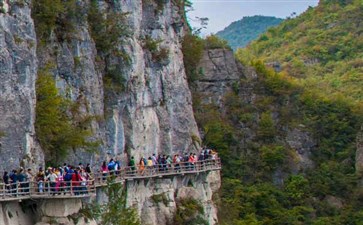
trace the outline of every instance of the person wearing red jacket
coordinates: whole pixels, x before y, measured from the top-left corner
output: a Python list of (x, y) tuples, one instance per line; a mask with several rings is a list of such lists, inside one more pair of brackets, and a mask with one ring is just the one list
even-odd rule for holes
[(79, 169), (77, 168), (74, 172), (72, 176), (72, 184), (73, 190), (75, 195), (79, 195), (79, 191), (81, 187), (81, 183), (82, 179), (80, 173), (79, 174)]

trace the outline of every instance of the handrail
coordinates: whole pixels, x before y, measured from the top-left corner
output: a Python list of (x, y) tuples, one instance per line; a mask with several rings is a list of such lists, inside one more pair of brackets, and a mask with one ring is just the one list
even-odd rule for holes
[(68, 198), (89, 197), (95, 195), (96, 191), (96, 188), (94, 180), (89, 180), (85, 181), (59, 181), (55, 182), (47, 181), (31, 181), (11, 183), (9, 184), (0, 183), (0, 201), (5, 201), (21, 199), (51, 198)]
[(114, 182), (118, 183), (127, 180), (151, 178), (177, 175), (192, 174), (222, 169), (220, 159), (211, 159), (194, 162), (184, 162), (168, 164), (159, 164), (152, 166), (145, 166), (139, 165), (123, 167), (119, 170), (113, 171), (109, 171), (105, 173), (100, 172), (91, 174), (92, 179), (85, 181), (59, 181), (55, 182), (45, 181), (31, 181), (12, 183), (8, 184), (0, 183), (0, 201), (8, 201), (26, 199), (53, 198), (79, 198), (96, 196), (96, 187), (105, 186), (109, 177), (112, 177)]
[(119, 170), (113, 170), (113, 171), (93, 173), (92, 176), (96, 182), (96, 186), (102, 186), (106, 184), (108, 177), (113, 177), (116, 181), (121, 180), (121, 181), (126, 180), (138, 179), (158, 177), (183, 174), (190, 174), (209, 171), (214, 170), (221, 170), (221, 163), (220, 159), (210, 159), (208, 160), (198, 161), (193, 163), (189, 162), (184, 162), (168, 164), (157, 164), (150, 167), (146, 166), (137, 165), (124, 167)]

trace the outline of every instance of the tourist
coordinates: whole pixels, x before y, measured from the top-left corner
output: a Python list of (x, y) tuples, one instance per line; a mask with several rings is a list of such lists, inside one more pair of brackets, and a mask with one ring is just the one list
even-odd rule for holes
[(93, 173), (91, 172), (91, 168), (89, 162), (86, 166), (85, 171), (86, 172), (89, 174)]
[(81, 188), (80, 186), (80, 192), (85, 195), (88, 194), (87, 187), (87, 185), (89, 177), (88, 173), (83, 169), (81, 169), (80, 172), (81, 183), (80, 184)]
[(154, 153), (151, 157), (154, 167), (156, 167), (158, 163), (158, 161), (155, 154)]
[(133, 176), (134, 174), (136, 169), (135, 160), (133, 156), (132, 155), (128, 165), (130, 167), (132, 174)]
[(154, 165), (153, 162), (152, 157), (149, 157), (147, 161), (147, 164), (148, 174), (151, 175), (153, 170)]
[(145, 162), (143, 157), (142, 156), (139, 162), (139, 166), (138, 164), (139, 168), (139, 174), (142, 175), (144, 174), (145, 166)]
[(68, 165), (67, 169), (67, 173), (66, 171), (63, 177), (64, 187), (65, 185), (64, 192), (65, 190), (64, 194), (68, 193), (66, 192), (71, 192), (71, 187), (70, 189), (73, 174), (74, 172), (73, 167), (70, 165)]
[(3, 180), (5, 187), (5, 188), (7, 191), (7, 193), (10, 189), (10, 184), (9, 180), (10, 182), (10, 178), (7, 171), (5, 171), (3, 176)]
[(113, 176), (113, 171), (115, 171), (115, 168), (116, 164), (112, 158), (111, 158), (107, 166), (109, 172), (111, 176), (112, 174)]
[(180, 168), (181, 156), (180, 158), (179, 154), (175, 154), (177, 155), (174, 155), (173, 162), (174, 163), (174, 167), (175, 171), (179, 171), (180, 173)]
[(34, 176), (30, 168), (28, 168), (26, 173), (25, 173), (27, 184), (26, 182), (25, 189), (26, 187), (25, 192), (29, 192), (30, 186), (34, 180)]
[(48, 167), (49, 173), (46, 177), (46, 182), (47, 180), (50, 188), (50, 192), (54, 195), (56, 194), (56, 186), (58, 177), (56, 173), (55, 174), (55, 169), (51, 168), (49, 169)]
[(16, 170), (12, 170), (12, 171), (9, 177), (10, 177), (11, 183), (11, 189), (13, 194), (16, 194), (17, 192), (17, 174)]
[(44, 192), (44, 188), (45, 174), (42, 168), (43, 167), (40, 167), (38, 172), (36, 176), (36, 180), (38, 185), (38, 191), (39, 193), (43, 193)]
[(80, 170), (78, 167), (74, 172), (72, 176), (72, 183), (73, 191), (75, 195), (79, 195), (80, 194), (79, 192), (81, 189), (80, 185), (82, 180), (81, 176), (80, 175)]
[(115, 163), (115, 169), (116, 173), (115, 171), (116, 175), (120, 174), (121, 166), (121, 164), (118, 158), (116, 158)]
[(102, 176), (103, 178), (102, 179), (103, 181), (107, 179), (106, 178), (108, 175), (108, 168), (106, 164), (106, 161), (103, 161), (101, 168)]

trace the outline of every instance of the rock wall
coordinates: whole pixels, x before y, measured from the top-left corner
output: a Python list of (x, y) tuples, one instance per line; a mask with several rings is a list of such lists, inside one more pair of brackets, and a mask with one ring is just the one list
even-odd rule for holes
[[(72, 36), (70, 41), (60, 41), (55, 38), (49, 44), (38, 49), (41, 54), (40, 65), (44, 65), (50, 61), (55, 61), (57, 66), (53, 72), (56, 78), (59, 89), (74, 101), (81, 101), (84, 114), (99, 116), (101, 120), (93, 123), (94, 138), (102, 140), (102, 145), (98, 156), (77, 152), (74, 157), (69, 157), (68, 161), (78, 162), (77, 156), (92, 162), (98, 162), (107, 157), (118, 157), (122, 160), (125, 160), (126, 153), (137, 158), (163, 152), (168, 154), (179, 151), (189, 151), (195, 147), (190, 136), (199, 135), (193, 115), (190, 92), (186, 80), (180, 43), (183, 35), (183, 18), (180, 12), (180, 6), (172, 1), (165, 1), (161, 10), (154, 1), (128, 0), (126, 1), (115, 1), (111, 4), (107, 1), (99, 1), (99, 7), (107, 12), (112, 11), (127, 13), (126, 20), (132, 33), (119, 48), (123, 50), (130, 59), (130, 64), (124, 63), (124, 56), (110, 55), (104, 63), (98, 63), (99, 54), (91, 37), (89, 24), (84, 22), (77, 24), (77, 33)], [(104, 68), (114, 67), (120, 79), (124, 80), (125, 91), (106, 96), (103, 80)], [(158, 42), (158, 49), (168, 49), (167, 54), (164, 59), (158, 60), (154, 59), (149, 49), (144, 48), (146, 38)]]
[[(45, 44), (37, 45), (34, 23), (31, 17), (29, 0), (21, 4), (13, 3), (5, 5), (6, 12), (0, 14), (0, 44), (1, 48), (0, 61), (0, 74), (1, 78), (0, 89), (0, 132), (5, 135), (1, 137), (0, 159), (12, 168), (34, 164), (40, 165), (44, 163), (42, 152), (35, 142), (34, 124), (35, 112), (35, 82), (38, 70), (52, 61), (56, 66), (51, 70), (61, 94), (81, 105), (81, 112), (85, 115), (96, 116), (101, 119), (92, 122), (93, 138), (102, 141), (98, 154), (90, 154), (79, 150), (70, 155), (67, 161), (75, 164), (81, 158), (86, 162), (97, 164), (105, 158), (117, 156), (126, 161), (126, 154), (138, 157), (143, 155), (147, 156), (153, 153), (163, 153), (170, 154), (174, 152), (196, 150), (191, 136), (199, 136), (191, 105), (191, 95), (186, 80), (180, 43), (183, 35), (184, 27), (181, 5), (166, 0), (161, 10), (154, 1), (130, 0), (126, 1), (116, 1), (112, 4), (107, 1), (99, 1), (99, 8), (108, 8), (121, 13), (127, 13), (126, 20), (133, 34), (119, 48), (124, 50), (132, 62), (128, 65), (122, 64), (122, 56), (112, 56), (104, 63), (98, 63), (99, 57), (86, 20), (76, 24), (76, 32), (66, 40), (59, 39), (53, 34)], [(126, 90), (111, 96), (111, 99), (105, 99), (105, 87), (103, 82), (104, 67), (116, 65), (124, 81)], [(149, 50), (144, 48), (146, 37), (158, 42), (158, 49), (168, 49), (165, 59), (156, 61)], [(87, 8), (87, 4), (82, 1), (83, 7)]]
[(203, 173), (196, 175), (188, 175), (171, 177), (170, 179), (147, 179), (135, 181), (128, 181), (127, 184), (128, 204), (138, 209), (139, 215), (141, 215), (141, 219), (145, 225), (162, 224), (173, 224), (179, 200), (183, 199), (192, 198), (198, 200), (204, 208), (204, 217), (210, 225), (217, 224), (218, 220), (217, 215), (217, 209), (213, 201), (213, 194), (219, 190), (220, 186), (220, 176), (219, 172), (211, 172), (207, 174)]
[(35, 82), (37, 75), (38, 61), (36, 55), (36, 36), (33, 22), (30, 16), (30, 11), (29, 7), (22, 7), (16, 4), (9, 6), (6, 0), (3, 4), (3, 13), (0, 13), (0, 163), (0, 170), (17, 168), (20, 166), (30, 166), (43, 161), (43, 155), (35, 141), (34, 123), (35, 117)]
[(34, 210), (33, 212), (31, 208), (27, 207), (23, 204), (22, 204), (15, 201), (12, 202), (0, 203), (0, 224), (5, 225), (31, 225), (35, 224), (35, 219), (34, 214), (35, 216)]
[(203, 73), (202, 77), (198, 80), (195, 92), (196, 92), (202, 96), (202, 104), (217, 104), (221, 108), (223, 108), (223, 99), (225, 95), (229, 92), (233, 90), (233, 84), (237, 85), (239, 80), (244, 77), (243, 68), (241, 64), (235, 60), (232, 50), (224, 49), (212, 49), (204, 51), (202, 58), (198, 66), (203, 69)]
[(40, 201), (28, 200), (20, 202), (14, 201), (10, 202), (6, 202), (0, 203), (0, 224), (3, 225), (63, 225), (97, 225), (96, 221), (89, 219), (85, 218), (80, 212), (82, 205), (82, 201), (79, 199), (48, 199)]
[[(44, 67), (50, 62), (55, 64), (51, 71), (55, 79), (57, 87), (63, 96), (79, 104), (82, 115), (90, 115), (99, 118), (92, 122), (93, 140), (100, 140), (101, 144), (97, 153), (89, 153), (80, 149), (71, 152), (65, 160), (73, 164), (90, 162), (95, 168), (99, 168), (100, 162), (110, 157), (117, 157), (124, 163), (132, 154), (137, 160), (142, 156), (148, 156), (154, 153), (170, 154), (177, 152), (196, 151), (199, 145), (195, 141), (195, 136), (200, 137), (192, 109), (191, 94), (186, 80), (181, 49), (181, 41), (185, 28), (182, 5), (179, 1), (166, 0), (160, 5), (160, 1), (146, 0), (122, 0), (112, 1), (102, 0), (98, 1), (99, 7), (106, 13), (113, 11), (127, 14), (126, 20), (132, 34), (117, 47), (125, 52), (130, 59), (130, 64), (124, 63), (124, 57), (116, 54), (100, 63), (100, 55), (90, 33), (90, 27), (86, 20), (75, 24), (75, 31), (65, 40), (61, 39), (52, 31), (48, 41), (41, 43), (35, 32), (36, 25), (31, 17), (31, 0), (17, 1), (0, 0), (3, 4), (0, 14), (0, 165), (0, 171), (23, 167), (36, 169), (44, 164), (47, 159), (37, 141), (34, 129), (36, 98), (35, 83), (39, 69)], [(168, 192), (168, 196), (175, 202), (174, 196), (178, 194), (184, 184), (180, 179), (168, 180), (153, 181), (146, 187), (144, 183), (129, 184), (130, 202), (137, 204), (140, 213), (145, 212), (152, 218), (156, 218), (159, 213), (154, 205), (149, 207), (150, 202), (145, 195), (144, 190), (150, 196), (161, 191)], [(193, 188), (194, 194), (203, 204), (208, 219), (213, 225), (216, 220), (216, 210), (210, 198), (219, 185), (214, 185), (205, 178), (195, 178)], [(114, 66), (124, 82), (125, 91), (107, 95), (104, 82), (105, 68)], [(20, 206), (16, 203), (0, 203), (3, 211), (0, 224), (34, 224), (33, 212), (14, 218), (4, 211), (9, 207), (17, 212)], [(145, 48), (145, 38), (158, 42), (158, 50), (167, 50), (163, 59), (155, 60), (150, 49)], [(43, 212), (38, 224), (49, 223), (54, 216), (58, 222), (69, 220), (63, 216), (48, 215), (49, 210)], [(164, 209), (164, 218), (171, 218), (174, 202)], [(52, 209), (63, 202), (44, 202), (43, 209)], [(78, 0), (79, 4), (86, 10), (89, 2)], [(213, 179), (218, 183), (220, 174), (216, 174)]]

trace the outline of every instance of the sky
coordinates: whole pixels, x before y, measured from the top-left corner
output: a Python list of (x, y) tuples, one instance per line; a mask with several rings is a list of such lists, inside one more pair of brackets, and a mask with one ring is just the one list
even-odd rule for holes
[(223, 29), (231, 23), (241, 19), (245, 16), (261, 15), (268, 16), (273, 16), (281, 18), (285, 18), (289, 16), (294, 12), (298, 14), (302, 13), (310, 6), (315, 6), (318, 4), (318, 0), (191, 0), (194, 10), (188, 13), (190, 24), (194, 27), (200, 27), (200, 24), (195, 19), (195, 17), (205, 17), (209, 18), (207, 29), (202, 30), (202, 35), (204, 35), (217, 32)]

